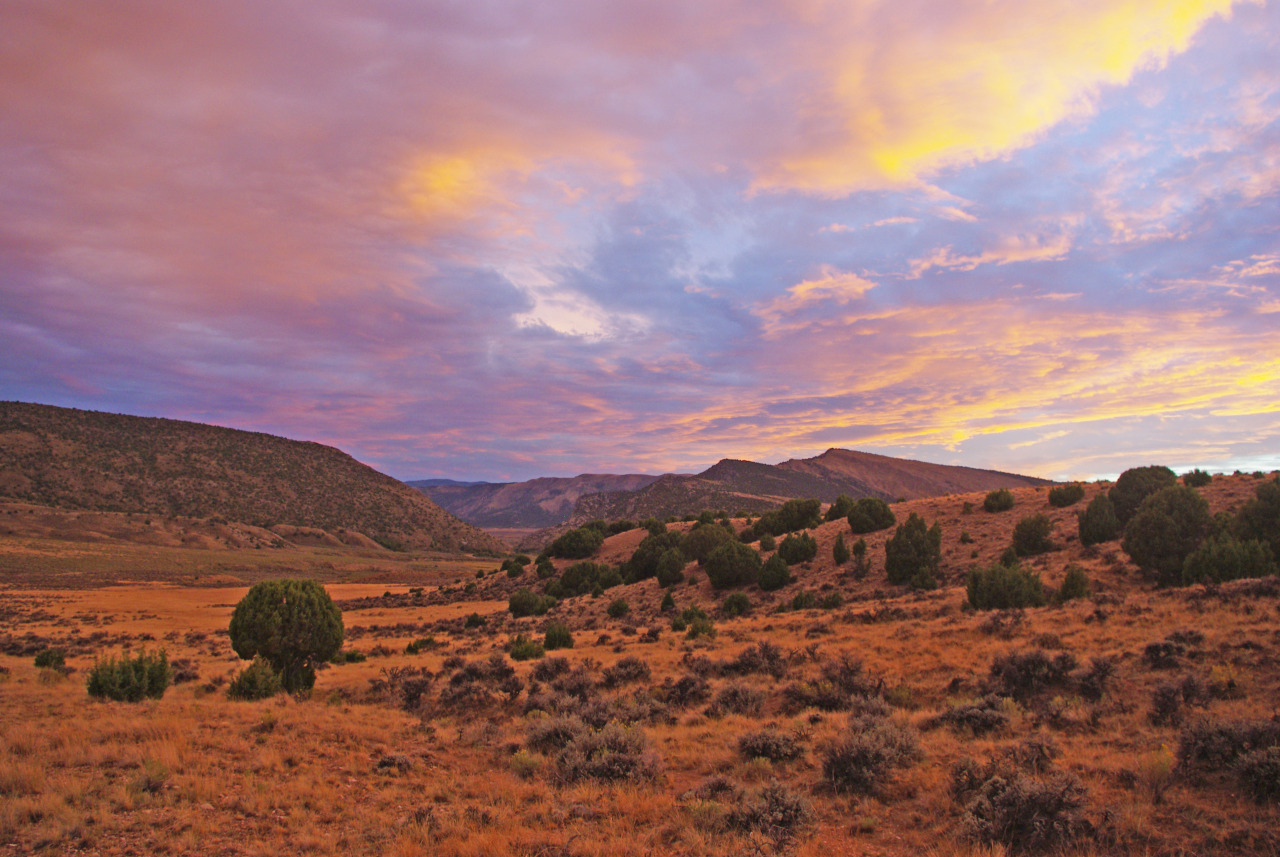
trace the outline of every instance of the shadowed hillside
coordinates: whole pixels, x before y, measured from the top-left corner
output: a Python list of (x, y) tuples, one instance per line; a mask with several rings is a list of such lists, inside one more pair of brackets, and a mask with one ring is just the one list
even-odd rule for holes
[(575, 504), (581, 496), (607, 492), (632, 492), (647, 487), (657, 480), (658, 476), (635, 474), (621, 475), (585, 474), (570, 478), (541, 478), (515, 483), (464, 483), (447, 480), (426, 480), (409, 482), (449, 512), (479, 527), (492, 528), (543, 528), (562, 523), (573, 514)]
[(490, 535), (450, 515), (420, 493), (326, 445), (176, 420), (134, 417), (24, 403), (0, 402), (0, 497), (60, 508), (202, 518), (218, 517), (264, 528), (286, 526), (359, 531), (386, 546), (500, 552), (506, 547)]

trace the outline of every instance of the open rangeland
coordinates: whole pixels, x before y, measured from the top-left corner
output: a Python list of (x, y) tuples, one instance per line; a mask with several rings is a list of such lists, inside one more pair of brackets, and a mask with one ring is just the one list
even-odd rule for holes
[[(0, 593), (0, 848), (16, 854), (728, 855), (785, 852), (803, 855), (957, 855), (1052, 851), (1083, 854), (1280, 854), (1280, 811), (1245, 788), (1229, 738), (1280, 727), (1280, 589), (1274, 578), (1164, 590), (1145, 580), (1115, 541), (1084, 549), (1076, 537), (1075, 515), (1100, 488), (1091, 484), (1079, 504), (1051, 509), (1045, 488), (1017, 489), (1012, 511), (985, 513), (982, 493), (912, 501), (892, 507), (900, 524), (912, 511), (941, 526), (944, 587), (924, 594), (886, 585), (883, 531), (867, 536), (870, 573), (860, 580), (832, 561), (834, 539), (856, 540), (842, 519), (817, 527), (818, 557), (793, 568), (794, 582), (773, 593), (747, 587), (748, 613), (730, 618), (697, 565), (671, 590), (675, 611), (660, 609), (664, 593), (653, 579), (563, 601), (544, 616), (512, 618), (506, 600), (515, 587), (539, 588), (532, 564), (516, 579), (494, 570), (497, 560), (452, 560), (328, 545), (291, 549), (154, 544), (14, 530), (0, 539), (5, 588)], [(233, 607), (255, 580), (284, 575), (318, 578), (343, 610), (347, 650), (367, 659), (323, 668), (309, 697), (233, 702), (224, 691), (240, 668), (226, 631)], [(1072, 563), (1087, 571), (1090, 596), (1028, 611), (976, 612), (965, 608), (964, 573), (1000, 557), (1019, 518), (1048, 514), (1056, 549), (1025, 561), (1056, 588)], [(89, 699), (84, 679), (97, 656), (164, 648), (178, 682), (158, 700), (126, 704)], [(1252, 496), (1261, 479), (1219, 476), (1201, 491), (1215, 512), (1235, 510)], [(567, 625), (574, 645), (528, 660), (510, 659), (517, 634), (539, 643), (551, 622)], [(672, 630), (673, 616), (699, 604), (714, 624), (710, 635)], [(636, 548), (642, 531), (612, 536), (594, 559), (616, 563)], [(34, 667), (34, 655), (49, 647), (65, 650), (68, 670)]]

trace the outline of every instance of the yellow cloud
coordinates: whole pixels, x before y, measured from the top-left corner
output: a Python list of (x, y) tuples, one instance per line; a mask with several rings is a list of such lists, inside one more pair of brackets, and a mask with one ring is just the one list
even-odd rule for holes
[(849, 4), (841, 20), (824, 22), (835, 33), (817, 74), (828, 88), (805, 100), (800, 122), (817, 130), (804, 138), (810, 144), (788, 149), (760, 167), (754, 186), (755, 190), (797, 190), (838, 196), (858, 189), (916, 185), (941, 169), (996, 157), (1026, 145), (1063, 120), (1087, 114), (1102, 87), (1127, 83), (1139, 69), (1159, 65), (1183, 49), (1211, 17), (1230, 14), (1233, 0), (1040, 0), (1034, 3), (957, 0), (939, 2), (930, 21), (920, 21), (920, 5), (866, 1)]

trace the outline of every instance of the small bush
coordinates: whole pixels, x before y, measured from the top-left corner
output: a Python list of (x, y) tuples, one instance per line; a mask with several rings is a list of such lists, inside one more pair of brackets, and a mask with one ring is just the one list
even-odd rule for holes
[(882, 500), (874, 498), (860, 498), (847, 516), (847, 521), (854, 534), (864, 534), (880, 531), (893, 526), (896, 522), (896, 518), (888, 504)]
[(1003, 730), (1009, 725), (1011, 719), (1008, 710), (1010, 706), (1007, 701), (993, 694), (989, 694), (978, 700), (957, 704), (929, 721), (929, 725), (947, 725), (961, 732), (979, 736)]
[(727, 713), (749, 716), (759, 716), (762, 710), (765, 698), (764, 693), (745, 684), (735, 682), (727, 685), (716, 695), (708, 713), (714, 716), (722, 716)]
[(736, 592), (727, 596), (721, 604), (720, 611), (722, 616), (729, 618), (746, 615), (750, 612), (751, 607), (750, 600), (745, 593)]
[(656, 755), (650, 751), (646, 737), (638, 728), (610, 723), (599, 731), (583, 733), (569, 741), (556, 759), (556, 764), (564, 781), (572, 783), (587, 779), (615, 782), (649, 781), (656, 779), (661, 767)]
[(758, 584), (763, 591), (774, 591), (788, 585), (792, 579), (789, 570), (788, 564), (780, 552), (774, 554), (763, 566), (758, 577)]
[(1217, 583), (1239, 579), (1264, 577), (1277, 574), (1277, 566), (1269, 544), (1257, 540), (1239, 541), (1229, 536), (1210, 537), (1186, 558), (1182, 571), (1182, 581), (1184, 585), (1199, 583)]
[(626, 599), (619, 598), (612, 601), (609, 605), (606, 611), (608, 616), (612, 618), (622, 618), (630, 613), (630, 606)]
[(685, 578), (683, 571), (686, 564), (685, 556), (679, 548), (669, 548), (658, 557), (655, 568), (656, 579), (660, 587), (671, 587), (683, 582)]
[[(521, 588), (509, 595), (508, 610), (514, 618), (519, 618), (534, 615), (543, 615), (555, 605), (556, 599), (547, 595), (540, 596), (526, 588)], [(469, 616), (467, 622), (471, 622)]]
[(984, 510), (990, 513), (996, 513), (1009, 510), (1013, 508), (1015, 504), (1015, 498), (1011, 491), (1005, 488), (1001, 488), (988, 493), (984, 499), (983, 504)]
[(43, 669), (62, 669), (65, 665), (65, 654), (63, 650), (58, 648), (45, 648), (36, 654), (34, 660), (34, 666)]
[(844, 540), (843, 534), (838, 534), (832, 550), (833, 561), (837, 567), (845, 564), (851, 557), (850, 549)]
[(721, 545), (711, 552), (703, 566), (713, 587), (717, 589), (730, 588), (749, 585), (757, 581), (762, 565), (759, 553), (754, 549), (739, 542), (730, 541)]
[(1179, 768), (1188, 773), (1214, 772), (1227, 769), (1241, 758), (1255, 751), (1280, 747), (1280, 722), (1271, 720), (1231, 721), (1216, 721), (1198, 720), (1187, 727), (1180, 733), (1177, 755)]
[(547, 596), (558, 598), (566, 598), (593, 593), (598, 593), (624, 583), (623, 578), (618, 569), (608, 564), (586, 561), (573, 564), (556, 579), (547, 584), (546, 590)]
[(1056, 508), (1065, 508), (1073, 505), (1083, 499), (1086, 491), (1082, 485), (1074, 483), (1069, 485), (1056, 486), (1050, 489), (1048, 496), (1049, 505)]
[(437, 648), (442, 645), (432, 636), (416, 639), (407, 645), (405, 651), (408, 654), (419, 654), (424, 651), (428, 651)]
[(538, 659), (543, 657), (545, 653), (543, 644), (536, 642), (524, 634), (519, 634), (510, 640), (509, 647), (509, 656), (514, 661), (521, 661)]
[(845, 517), (852, 512), (856, 505), (856, 501), (848, 495), (840, 494), (828, 509), (823, 519), (828, 523)]
[(1083, 511), (1076, 514), (1080, 541), (1086, 547), (1114, 540), (1119, 537), (1121, 530), (1120, 521), (1116, 515), (1114, 505), (1106, 493), (1098, 493)]
[(812, 560), (817, 556), (817, 542), (809, 533), (805, 532), (797, 535), (787, 535), (778, 546), (777, 554), (790, 565), (794, 565)]
[(1051, 687), (1061, 687), (1069, 684), (1071, 671), (1076, 668), (1076, 659), (1066, 652), (1051, 656), (1041, 648), (1026, 651), (1010, 652), (994, 658), (990, 668), (988, 683), (993, 692), (1023, 701)]
[(604, 685), (611, 688), (625, 684), (640, 682), (648, 682), (651, 677), (651, 672), (647, 663), (636, 656), (628, 656), (621, 659), (614, 665), (604, 670), (602, 680)]
[(676, 606), (674, 598), (671, 592), (667, 591), (660, 603), (659, 608), (661, 613), (672, 612), (675, 610)]
[(87, 689), (90, 696), (120, 701), (137, 702), (145, 698), (160, 699), (171, 682), (171, 672), (166, 652), (149, 653), (144, 650), (132, 657), (126, 653), (118, 659), (111, 657), (97, 659), (88, 675)]
[(1086, 833), (1090, 828), (1084, 814), (1086, 791), (1076, 778), (1061, 771), (1042, 779), (1020, 772), (1008, 774), (994, 773), (977, 786), (966, 804), (962, 823), (971, 837), (986, 844), (1001, 844), (1016, 852), (1039, 852), (1052, 849)]
[(810, 823), (812, 819), (812, 812), (806, 800), (774, 780), (751, 798), (737, 801), (727, 818), (728, 824), (735, 829), (760, 831), (770, 834), (777, 843), (790, 837), (794, 831)]
[(985, 568), (975, 568), (969, 572), (967, 584), (968, 605), (977, 610), (997, 610), (1043, 606), (1045, 602), (1044, 589), (1038, 573), (1018, 565), (1008, 566), (997, 563)]
[(797, 499), (787, 501), (779, 509), (764, 513), (753, 526), (754, 533), (762, 537), (766, 534), (776, 536), (817, 526), (822, 522), (821, 503), (819, 499)]
[(1244, 755), (1237, 764), (1236, 769), (1238, 780), (1243, 791), (1259, 804), (1274, 803), (1280, 801), (1280, 747), (1273, 746), (1265, 749), (1255, 750)]
[(571, 715), (556, 715), (533, 720), (527, 729), (525, 741), (527, 747), (541, 753), (558, 752), (589, 733), (590, 729), (579, 717)]
[(775, 537), (771, 534), (766, 533), (759, 538), (760, 550), (763, 552), (768, 552), (776, 550), (777, 544)]
[(1068, 566), (1061, 586), (1056, 594), (1055, 600), (1059, 603), (1064, 603), (1082, 598), (1088, 597), (1091, 591), (1091, 582), (1086, 571), (1081, 566), (1073, 564)]
[(1012, 545), (1018, 557), (1023, 557), (1041, 554), (1052, 550), (1053, 546), (1050, 538), (1053, 528), (1053, 524), (1047, 516), (1042, 514), (1038, 514), (1021, 519), (1015, 527), (1012, 540)]
[(794, 733), (771, 729), (749, 732), (738, 739), (738, 751), (741, 758), (748, 761), (755, 758), (765, 758), (773, 762), (791, 761), (800, 758), (805, 751)]
[(941, 532), (938, 523), (927, 529), (923, 520), (913, 512), (906, 523), (898, 527), (894, 535), (886, 543), (886, 572), (890, 585), (907, 585), (914, 589), (935, 589), (939, 584), (939, 566), (941, 555)]
[(543, 646), (547, 651), (573, 648), (574, 642), (572, 633), (566, 624), (554, 622), (547, 626)]
[(870, 717), (852, 720), (848, 735), (825, 752), (822, 764), (823, 779), (834, 791), (861, 794), (873, 794), (881, 788), (896, 769), (909, 767), (921, 756), (914, 731), (885, 718)]
[(260, 700), (274, 696), (283, 690), (279, 676), (267, 661), (260, 657), (255, 657), (248, 667), (235, 676), (228, 686), (226, 693), (228, 698), (233, 700), (248, 701)]
[(1185, 474), (1182, 479), (1184, 485), (1193, 488), (1200, 488), (1211, 484), (1213, 478), (1211, 474), (1197, 468)]
[(481, 628), (487, 624), (487, 620), (478, 613), (475, 612), (468, 614), (464, 621), (464, 628), (469, 629)]
[(844, 605), (844, 595), (838, 591), (834, 591), (823, 595), (818, 601), (819, 608), (823, 610), (834, 610)]
[(804, 610), (816, 608), (818, 602), (817, 596), (813, 593), (808, 591), (803, 591), (796, 594), (792, 599), (789, 606), (793, 610)]

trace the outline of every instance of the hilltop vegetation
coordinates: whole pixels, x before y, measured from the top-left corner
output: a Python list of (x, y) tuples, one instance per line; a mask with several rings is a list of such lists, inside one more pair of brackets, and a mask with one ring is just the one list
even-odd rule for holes
[(506, 547), (491, 536), (453, 517), (416, 491), (328, 446), (177, 420), (143, 418), (31, 404), (0, 402), (0, 498), (65, 509), (224, 519), (262, 528), (301, 527), (360, 532), (388, 547), (502, 552)]

